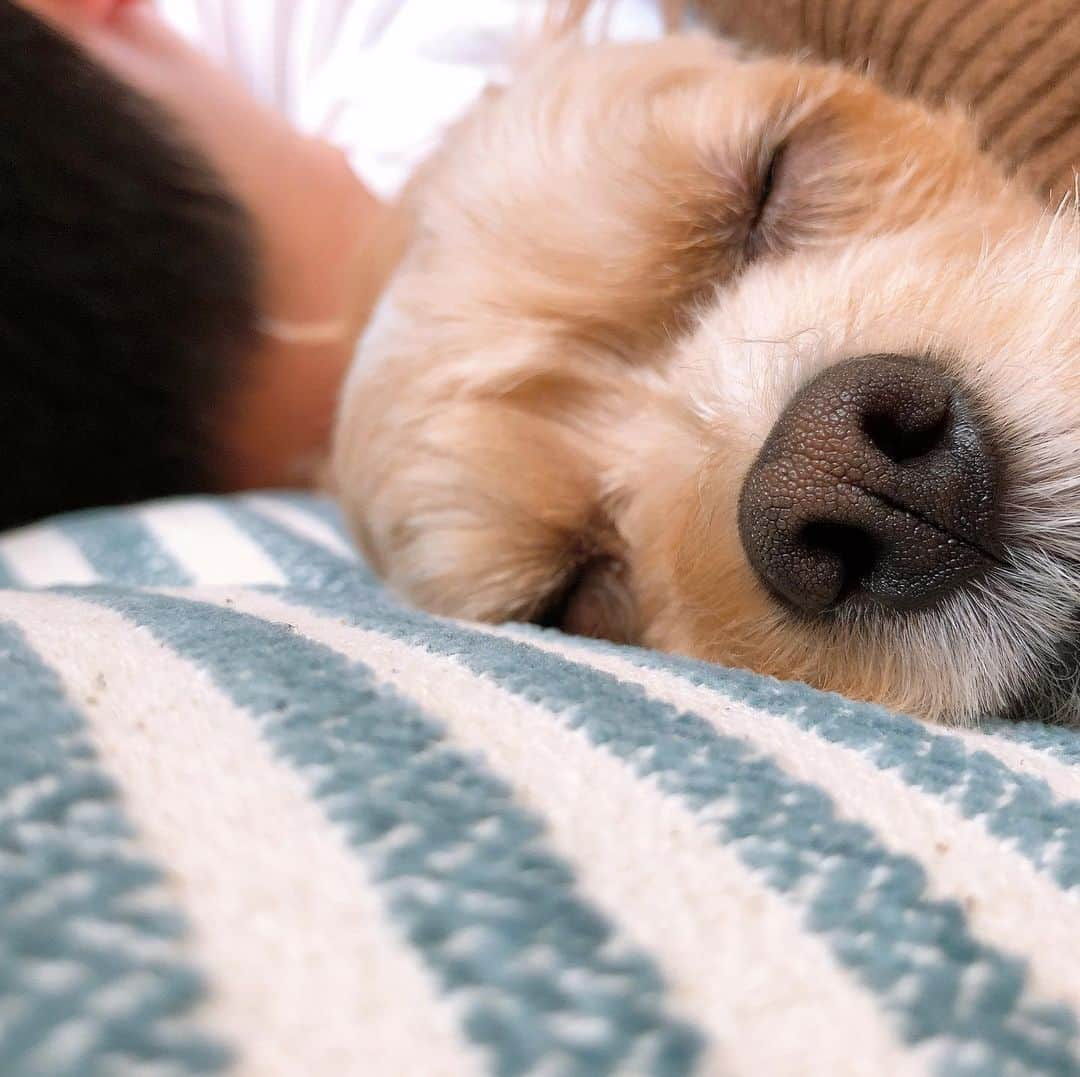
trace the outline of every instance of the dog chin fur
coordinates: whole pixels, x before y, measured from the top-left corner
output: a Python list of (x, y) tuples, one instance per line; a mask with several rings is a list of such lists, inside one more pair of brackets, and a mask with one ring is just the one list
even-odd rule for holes
[[(364, 343), (345, 393), (336, 434), (335, 486), (372, 565), (404, 596), (437, 613), (483, 620), (544, 620), (556, 606), (561, 626), (791, 678), (936, 719), (964, 722), (1017, 709), (1065, 721), (1080, 717), (1076, 640), (1080, 580), (1080, 237), (1071, 209), (1052, 214), (980, 153), (967, 118), (889, 97), (865, 80), (830, 68), (776, 61), (739, 61), (715, 41), (690, 35), (647, 45), (553, 48), (529, 66), (510, 90), (483, 101), (426, 169), (411, 196), (416, 238)], [(983, 408), (1001, 459), (1003, 564), (930, 608), (901, 615), (853, 612), (815, 618), (794, 616), (761, 587), (742, 550), (735, 517), (742, 480), (782, 410), (799, 388), (831, 363), (877, 353), (932, 356), (965, 384)], [(760, 201), (771, 162), (772, 194)]]

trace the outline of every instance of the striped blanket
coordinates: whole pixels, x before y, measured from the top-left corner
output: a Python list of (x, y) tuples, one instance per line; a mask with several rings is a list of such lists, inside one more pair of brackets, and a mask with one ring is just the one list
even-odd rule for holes
[(660, 1074), (1080, 1074), (1080, 733), (1023, 724), (951, 732), (792, 684), (524, 627), (492, 629), (433, 619), (394, 602), (357, 560), (329, 504), (293, 495), (171, 502), (66, 517), (0, 538), (0, 1068), (0, 1075), (241, 1073), (264, 1077)]

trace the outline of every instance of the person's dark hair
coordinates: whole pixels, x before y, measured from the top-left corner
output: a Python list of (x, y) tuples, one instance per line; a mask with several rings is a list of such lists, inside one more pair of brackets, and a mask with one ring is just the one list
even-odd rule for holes
[(254, 233), (249, 220), (202, 157), (187, 144), (158, 108), (93, 62), (56, 31), (9, 0), (0, 0), (0, 528), (60, 511), (211, 488), (217, 428), (224, 396), (240, 377), (254, 318), (255, 276)]

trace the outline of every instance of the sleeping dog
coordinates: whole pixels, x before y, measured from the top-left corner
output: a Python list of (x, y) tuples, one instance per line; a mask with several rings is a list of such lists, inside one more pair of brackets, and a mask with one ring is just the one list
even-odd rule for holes
[(967, 118), (890, 96), (866, 79), (833, 68), (769, 59), (740, 59), (708, 37), (678, 36), (647, 45), (551, 48), (508, 89), (481, 102), (420, 176), (410, 196), (416, 236), (361, 349), (344, 393), (334, 452), (335, 483), (365, 553), (395, 589), (434, 612), (489, 621), (525, 620), (790, 677), (942, 721), (969, 722), (986, 713), (1020, 712), (1064, 720), (1080, 718), (1080, 665), (1076, 654), (1080, 573), (1080, 239), (1072, 211), (1055, 214), (981, 152)]

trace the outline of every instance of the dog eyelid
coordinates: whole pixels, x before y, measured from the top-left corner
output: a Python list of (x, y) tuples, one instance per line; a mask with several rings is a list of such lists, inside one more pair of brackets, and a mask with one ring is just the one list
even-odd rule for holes
[(744, 248), (744, 265), (750, 265), (764, 253), (772, 248), (775, 238), (772, 234), (775, 230), (774, 213), (770, 212), (770, 204), (774, 201), (777, 189), (782, 184), (782, 171), (789, 141), (785, 138), (775, 142), (765, 141), (762, 147), (771, 150), (763, 168), (759, 170), (756, 180), (755, 198), (745, 233)]
[(759, 181), (757, 191), (757, 198), (750, 226), (750, 234), (754, 233), (760, 225), (777, 185), (779, 171), (786, 151), (787, 145), (786, 141), (780, 141), (773, 146), (769, 159)]

